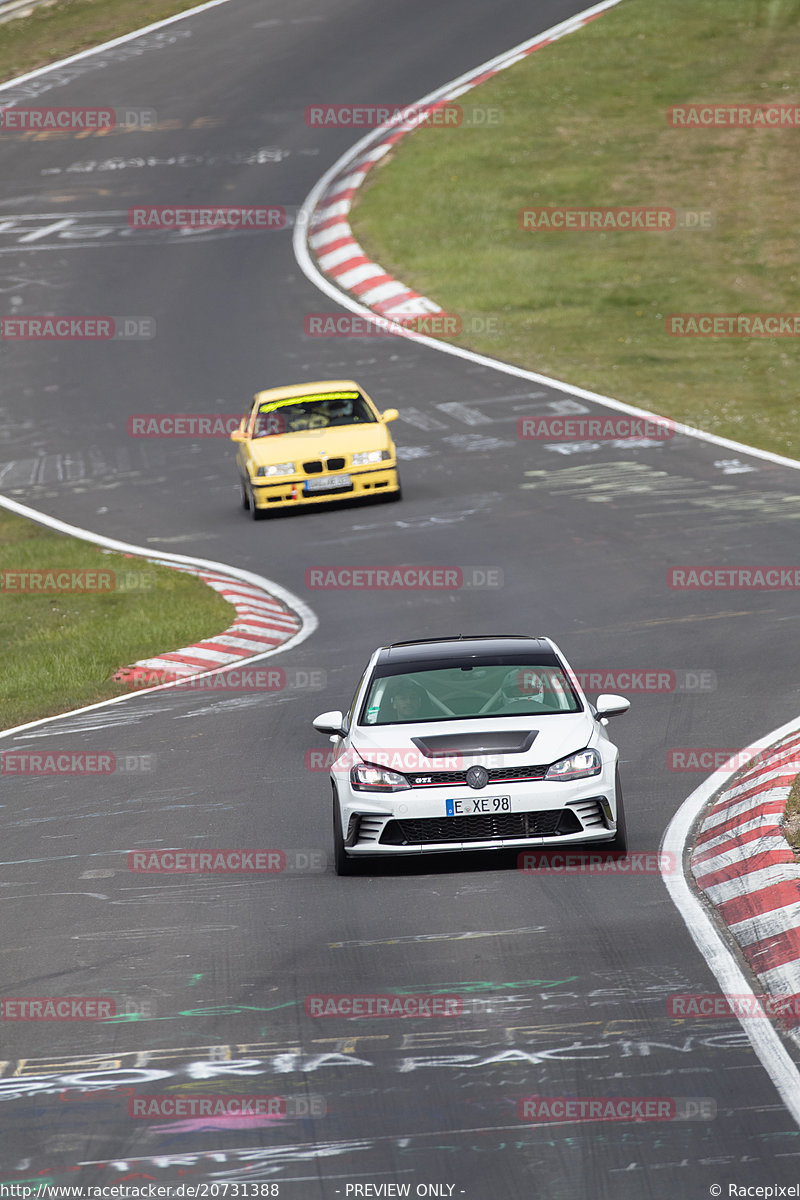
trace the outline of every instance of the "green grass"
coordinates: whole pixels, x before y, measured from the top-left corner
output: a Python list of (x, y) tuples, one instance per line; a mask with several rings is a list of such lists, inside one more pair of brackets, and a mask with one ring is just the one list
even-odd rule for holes
[[(0, 678), (0, 727), (4, 728), (126, 693), (129, 689), (109, 678), (120, 667), (200, 640), (228, 628), (235, 617), (235, 608), (196, 577), (116, 554), (108, 554), (90, 544), (58, 535), (0, 509), (0, 569), (14, 570), (81, 569), (120, 572), (126, 576), (125, 588), (98, 594), (15, 594), (4, 590), (0, 612), (0, 640), (4, 648), (4, 668)], [(8, 79), (196, 6), (181, 0), (65, 0), (36, 10), (29, 16), (0, 24), (0, 81)]]
[(89, 543), (61, 535), (0, 509), (0, 571), (95, 570), (109, 572), (124, 586), (100, 593), (21, 594), (0, 586), (0, 643), (3, 647), (3, 669), (0, 673), (0, 727), (5, 728), (126, 693), (130, 689), (109, 679), (118, 668), (197, 641), (226, 629), (235, 619), (235, 608), (195, 576), (99, 549)]
[(800, 861), (800, 775), (795, 781), (788, 797), (783, 818), (782, 825), (785, 838), (794, 851), (796, 856)]
[(197, 5), (177, 0), (63, 0), (53, 5), (34, 9), (30, 16), (12, 19), (0, 24), (0, 80), (6, 80), (188, 9)]
[[(800, 312), (797, 243), (800, 130), (670, 128), (666, 108), (694, 102), (800, 102), (800, 0), (626, 0), (584, 28), (533, 54), (461, 98), (460, 104), (500, 107), (504, 122), (496, 128), (424, 128), (403, 139), (370, 175), (352, 216), (355, 237), (388, 270), (463, 319), (496, 317), (499, 333), (462, 335), (454, 342), (747, 443), (800, 458), (799, 339), (680, 339), (666, 335), (664, 316), (682, 312)], [(519, 209), (550, 204), (588, 206), (639, 204), (714, 212), (716, 227), (705, 232), (533, 232), (518, 229)]]

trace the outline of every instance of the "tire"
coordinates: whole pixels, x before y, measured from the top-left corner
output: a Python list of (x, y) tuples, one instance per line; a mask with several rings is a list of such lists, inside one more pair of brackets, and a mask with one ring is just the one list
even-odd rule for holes
[(249, 510), (250, 506), (250, 500), (246, 484), (240, 476), (240, 478), (241, 507), (245, 510)]
[(607, 848), (617, 852), (625, 853), (627, 850), (627, 834), (625, 812), (620, 778), (618, 769), (615, 776), (615, 786), (617, 805), (617, 831), (613, 841), (605, 844)]
[(252, 519), (255, 521), (263, 520), (266, 515), (264, 511), (257, 508), (252, 486), (250, 486), (248, 495), (249, 507)]
[(338, 798), (334, 792), (333, 801), (333, 832), (334, 854), (334, 868), (337, 876), (345, 876), (357, 874), (357, 864), (348, 856), (344, 847), (344, 836), (341, 823), (341, 817)]

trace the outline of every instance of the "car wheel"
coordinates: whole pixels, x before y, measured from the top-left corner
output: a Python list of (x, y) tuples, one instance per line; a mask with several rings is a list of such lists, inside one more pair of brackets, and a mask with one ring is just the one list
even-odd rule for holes
[(335, 873), (339, 876), (352, 875), (356, 873), (357, 865), (347, 854), (344, 847), (344, 836), (341, 823), (341, 816), (338, 798), (334, 792), (333, 801), (333, 826), (334, 860)]
[(619, 773), (617, 770), (615, 778), (615, 786), (617, 806), (617, 829), (615, 837), (611, 842), (606, 844), (608, 848), (618, 852), (627, 852), (627, 833), (623, 797)]
[(254, 492), (251, 485), (248, 492), (249, 507), (252, 519), (256, 521), (262, 520), (265, 516), (265, 511), (256, 507)]
[(243, 479), (240, 478), (241, 505), (244, 510), (249, 510), (250, 506), (250, 501), (246, 484)]

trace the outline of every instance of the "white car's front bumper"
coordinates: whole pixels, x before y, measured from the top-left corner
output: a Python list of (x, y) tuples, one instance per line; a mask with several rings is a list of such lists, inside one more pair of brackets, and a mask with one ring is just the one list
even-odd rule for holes
[[(353, 790), (348, 779), (335, 779), (346, 849), (352, 857), (549, 846), (609, 842), (616, 834), (617, 802), (615, 783), (615, 761), (609, 758), (598, 775), (574, 781), (489, 782), (484, 789), (474, 790), (465, 785), (416, 787), (390, 794)], [(448, 800), (460, 815), (448, 816)], [(498, 803), (508, 798), (508, 809)]]

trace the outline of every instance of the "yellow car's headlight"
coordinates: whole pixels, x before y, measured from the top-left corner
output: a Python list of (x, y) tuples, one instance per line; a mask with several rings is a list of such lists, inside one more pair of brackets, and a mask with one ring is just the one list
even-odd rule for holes
[(352, 465), (357, 466), (371, 464), (390, 459), (392, 455), (386, 450), (376, 450), (374, 451), (355, 453), (352, 458)]
[(291, 462), (276, 464), (270, 464), (265, 466), (261, 466), (256, 470), (256, 475), (260, 477), (269, 476), (280, 476), (291, 475), (296, 473), (295, 463)]

